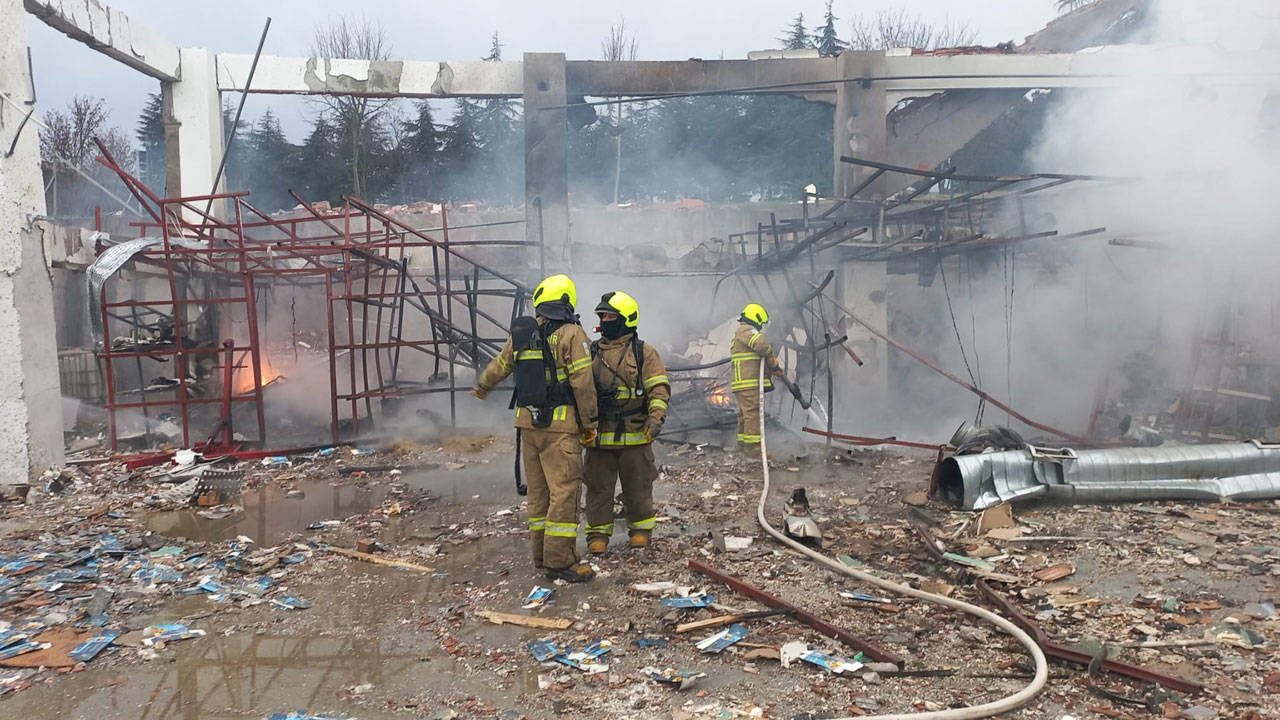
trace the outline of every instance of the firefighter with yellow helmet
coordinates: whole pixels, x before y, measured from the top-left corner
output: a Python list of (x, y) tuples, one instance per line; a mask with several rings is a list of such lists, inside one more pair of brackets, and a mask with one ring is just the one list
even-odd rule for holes
[(516, 391), (513, 402), (527, 480), (529, 524), (535, 566), (546, 571), (549, 578), (577, 582), (591, 580), (595, 574), (591, 566), (581, 562), (576, 550), (583, 465), (579, 439), (594, 440), (597, 428), (597, 404), (589, 340), (575, 313), (576, 289), (570, 277), (560, 274), (545, 278), (531, 295), (536, 318), (522, 317), (513, 320), (512, 333), (501, 352), (483, 371), (472, 394), (482, 399), (507, 376), (515, 374)]
[(764, 327), (769, 321), (768, 312), (758, 303), (750, 303), (743, 308), (731, 346), (732, 377), (731, 388), (738, 405), (737, 445), (740, 450), (749, 450), (759, 445), (761, 436), (759, 409), (762, 400), (759, 379), (760, 362), (766, 362), (766, 372), (764, 380), (764, 392), (772, 389), (771, 376), (781, 375), (781, 369), (771, 346), (764, 334)]
[(596, 554), (605, 552), (614, 527), (614, 488), (620, 479), (631, 548), (647, 547), (656, 522), (652, 491), (658, 472), (651, 444), (665, 422), (670, 394), (670, 387), (662, 359), (654, 347), (640, 340), (637, 335), (639, 308), (634, 298), (625, 292), (604, 293), (595, 309), (600, 321), (601, 339), (592, 344), (593, 372), (599, 408), (599, 431), (593, 441), (584, 436), (583, 443), (587, 448), (585, 465), (587, 538), (589, 552)]

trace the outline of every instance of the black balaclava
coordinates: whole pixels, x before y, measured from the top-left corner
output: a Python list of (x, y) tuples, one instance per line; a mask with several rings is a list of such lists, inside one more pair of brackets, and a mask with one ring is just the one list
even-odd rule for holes
[(606, 339), (613, 340), (621, 337), (631, 331), (625, 325), (625, 321), (620, 317), (616, 317), (615, 319), (606, 321), (602, 319), (599, 326), (602, 337)]
[(564, 323), (577, 321), (573, 306), (566, 301), (562, 300), (543, 302), (535, 308), (535, 312), (539, 315), (549, 320)]

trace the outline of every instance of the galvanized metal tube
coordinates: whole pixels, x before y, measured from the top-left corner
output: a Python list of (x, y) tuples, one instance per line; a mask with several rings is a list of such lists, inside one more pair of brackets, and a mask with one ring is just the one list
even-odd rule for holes
[(965, 509), (980, 509), (1040, 495), (1069, 502), (1119, 502), (1167, 499), (1180, 500), (1254, 500), (1280, 497), (1280, 446), (1254, 442), (1223, 444), (1099, 449), (1048, 455), (1030, 449), (957, 456), (944, 460), (939, 477), (939, 491), (947, 500)]

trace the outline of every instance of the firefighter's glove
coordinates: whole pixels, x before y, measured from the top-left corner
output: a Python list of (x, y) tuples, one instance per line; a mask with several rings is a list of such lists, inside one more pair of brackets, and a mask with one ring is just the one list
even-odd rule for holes
[(584, 447), (594, 446), (597, 438), (597, 431), (591, 427), (582, 431), (580, 438), (580, 444)]
[(783, 373), (782, 368), (778, 365), (774, 364), (770, 370), (772, 375), (778, 377), (782, 377)]
[(478, 386), (471, 389), (471, 394), (475, 397), (481, 400), (485, 400), (487, 396), (488, 391)]
[(661, 433), (661, 424), (650, 421), (646, 422), (643, 431), (647, 442), (651, 443)]

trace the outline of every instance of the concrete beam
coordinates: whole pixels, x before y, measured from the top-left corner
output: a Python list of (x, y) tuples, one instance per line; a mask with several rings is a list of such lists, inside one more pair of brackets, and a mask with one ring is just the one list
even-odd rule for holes
[[(778, 85), (788, 83), (822, 81), (834, 78), (836, 71), (836, 57), (790, 57), (747, 60), (706, 60), (613, 62), (603, 61), (573, 61), (566, 64), (570, 94), (589, 96), (619, 96), (698, 92)], [(776, 89), (771, 92), (836, 93), (836, 84), (823, 84), (787, 90)]]
[(1265, 54), (1229, 51), (1217, 46), (1118, 45), (1096, 48), (1075, 53), (931, 55), (886, 55), (883, 82), (888, 91), (911, 91), (932, 92), (951, 89), (1109, 87), (1163, 80), (1183, 82), (1195, 77), (1234, 84), (1273, 86), (1280, 75), (1280, 52), (1271, 49)]
[[(454, 63), (407, 61), (377, 61), (308, 57), (262, 56), (250, 92), (270, 94), (325, 94), (379, 97), (417, 97), (422, 98), (459, 96), (486, 97), (520, 97), (523, 92), (523, 71), (521, 62), (468, 62)], [(252, 55), (224, 54), (217, 55), (218, 90), (242, 92), (253, 60)]]
[[(1232, 53), (1206, 46), (1123, 45), (1097, 48), (1076, 53), (921, 55), (872, 52), (884, 59), (880, 74), (864, 76), (894, 96), (924, 94), (955, 89), (1015, 89), (1069, 87), (1109, 87), (1156, 78), (1201, 76), (1211, 67), (1216, 78), (1238, 84), (1273, 84), (1277, 75), (1265, 69), (1278, 66), (1259, 60), (1280, 58), (1280, 54)], [(520, 97), (523, 93), (523, 70), (520, 62), (461, 62), (375, 61), (264, 56), (251, 92), (291, 94), (350, 94), (383, 97)], [(711, 91), (810, 82), (818, 85), (764, 90), (760, 92), (788, 92), (822, 99), (837, 94), (839, 83), (821, 82), (838, 77), (836, 57), (764, 57), (751, 60), (636, 61), (632, 62), (568, 61), (565, 68), (569, 95), (624, 96)], [(249, 55), (219, 54), (218, 59), (218, 89), (242, 91), (252, 59)]]
[[(0, 104), (0, 144), (6, 152), (12, 142), (13, 154), (0, 153), (0, 361), (0, 438), (0, 484), (21, 483), (30, 476), (63, 463), (61, 394), (54, 323), (51, 274), (45, 258), (41, 224), (33, 219), (46, 213), (37, 131), (33, 122), (23, 123), (25, 112), (6, 102)], [(0, 93), (17, 102), (32, 101), (32, 81), (28, 72), (26, 23), (22, 7), (16, 2), (0, 2)]]
[(127, 15), (97, 0), (24, 0), (24, 9), (51, 27), (140, 72), (163, 81), (176, 81), (179, 77), (179, 52), (177, 46), (140, 24), (133, 22)]

